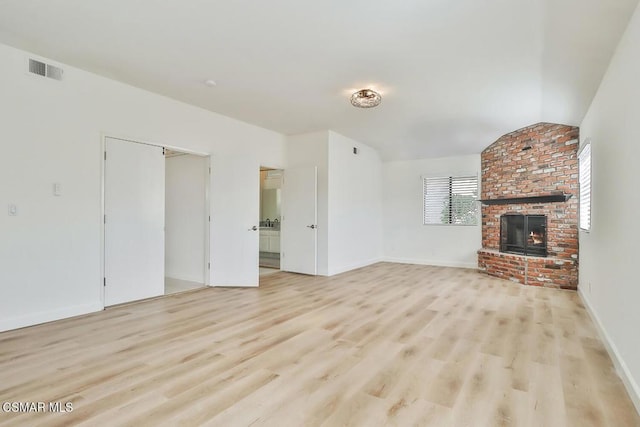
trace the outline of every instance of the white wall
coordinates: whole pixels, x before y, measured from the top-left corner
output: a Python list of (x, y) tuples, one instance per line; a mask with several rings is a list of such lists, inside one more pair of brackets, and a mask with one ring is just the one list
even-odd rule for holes
[(208, 158), (194, 155), (179, 155), (166, 158), (165, 180), (166, 184), (165, 189), (165, 276), (183, 280), (204, 283), (205, 279), (205, 249), (207, 241), (206, 217), (207, 213), (206, 204), (206, 197), (208, 174)]
[[(382, 258), (381, 226), (381, 163), (378, 153), (372, 148), (331, 131), (318, 132), (287, 137), (287, 168), (318, 166), (318, 275), (331, 275), (374, 263)], [(352, 150), (355, 145), (361, 153), (354, 156)]]
[[(65, 71), (62, 82), (27, 74), (28, 53), (0, 44), (0, 105), (2, 154), (0, 160), (0, 266), (0, 331), (102, 309), (101, 234), (101, 141), (104, 134), (166, 145), (212, 155), (221, 165), (227, 157), (241, 156), (242, 162), (255, 171), (256, 195), (258, 191), (258, 171), (261, 164), (283, 167), (284, 136), (276, 133), (191, 106), (61, 64)], [(211, 180), (222, 185), (212, 186), (212, 212), (224, 212), (227, 193), (222, 184), (228, 177), (218, 175), (214, 167)], [(212, 246), (224, 244), (226, 223), (213, 221), (211, 232)], [(53, 182), (62, 183), (62, 197), (52, 196)], [(18, 216), (7, 216), (7, 204), (17, 204)]]
[[(317, 193), (317, 219), (318, 223), (317, 236), (317, 271), (319, 275), (329, 275), (328, 262), (328, 152), (329, 135), (328, 131), (322, 131), (320, 132), (289, 136), (286, 141), (286, 163), (288, 168), (317, 166), (318, 170), (317, 175), (318, 184)], [(284, 176), (286, 181), (286, 170), (285, 168)], [(282, 197), (287, 197), (284, 193)]]
[[(328, 274), (332, 275), (374, 263), (382, 259), (382, 193), (381, 189), (382, 179), (382, 164), (377, 151), (361, 143), (330, 131), (328, 151), (328, 244)], [(352, 154), (355, 146), (358, 150), (358, 155)]]
[(480, 154), (468, 156), (389, 162), (383, 164), (383, 230), (384, 252), (387, 261), (472, 268), (477, 268), (477, 250), (481, 248), (481, 230), (480, 219), (477, 226), (422, 225), (423, 210), (422, 187), (421, 176), (480, 175)]
[(638, 333), (640, 322), (640, 283), (636, 264), (640, 231), (638, 220), (640, 213), (640, 192), (638, 188), (638, 160), (640, 156), (640, 128), (637, 121), (640, 116), (640, 86), (637, 81), (640, 74), (640, 9), (637, 9), (620, 43), (598, 91), (581, 125), (581, 143), (590, 137), (592, 145), (592, 223), (590, 232), (580, 232), (579, 290), (598, 322), (619, 365), (619, 369), (640, 412), (640, 339)]

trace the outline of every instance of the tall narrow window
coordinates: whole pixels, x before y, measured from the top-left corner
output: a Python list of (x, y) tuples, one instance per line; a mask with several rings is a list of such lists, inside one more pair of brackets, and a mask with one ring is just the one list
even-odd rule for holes
[(477, 176), (434, 177), (423, 177), (423, 224), (427, 225), (434, 224), (459, 225), (478, 225), (477, 205), (478, 191), (478, 181)]
[(579, 185), (580, 199), (579, 206), (580, 210), (579, 215), (579, 220), (580, 228), (584, 230), (590, 230), (591, 208), (591, 151), (590, 144), (588, 141), (582, 149), (579, 155)]

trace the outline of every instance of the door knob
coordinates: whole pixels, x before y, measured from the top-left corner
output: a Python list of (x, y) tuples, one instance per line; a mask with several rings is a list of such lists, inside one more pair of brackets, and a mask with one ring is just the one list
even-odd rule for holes
[(256, 226), (251, 227), (253, 228), (248, 229), (248, 231), (257, 231), (258, 229), (258, 227)]
[(318, 227), (314, 224), (310, 225), (305, 226), (308, 228), (315, 229)]

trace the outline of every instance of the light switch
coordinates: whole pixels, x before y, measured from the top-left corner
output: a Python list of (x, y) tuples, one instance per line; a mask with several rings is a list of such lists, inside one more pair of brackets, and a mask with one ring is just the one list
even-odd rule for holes
[(11, 216), (17, 216), (17, 207), (15, 204), (11, 204), (9, 205), (8, 206), (8, 215)]
[(56, 196), (61, 196), (61, 184), (59, 183), (54, 183), (53, 186), (53, 195)]

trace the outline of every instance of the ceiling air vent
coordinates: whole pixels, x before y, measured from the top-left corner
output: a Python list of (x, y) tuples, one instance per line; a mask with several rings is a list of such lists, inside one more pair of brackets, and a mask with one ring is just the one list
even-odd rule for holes
[(43, 62), (32, 59), (29, 59), (29, 72), (38, 75), (50, 78), (57, 80), (62, 80), (63, 73), (63, 69)]

